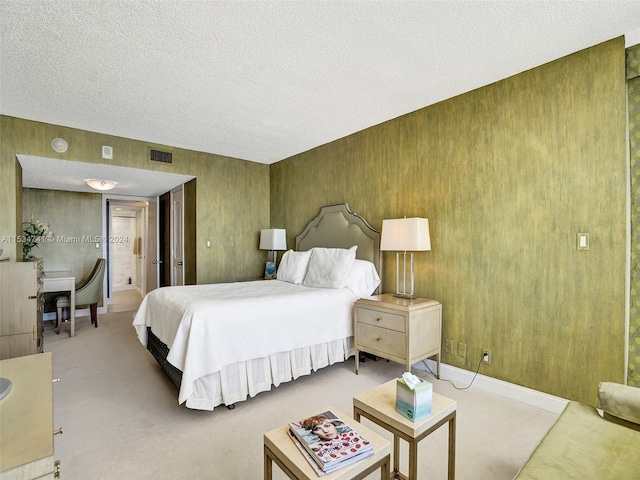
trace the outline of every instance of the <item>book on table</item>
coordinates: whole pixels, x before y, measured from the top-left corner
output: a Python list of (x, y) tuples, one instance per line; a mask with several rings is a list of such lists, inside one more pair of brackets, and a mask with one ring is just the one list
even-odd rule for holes
[(297, 440), (300, 448), (306, 452), (305, 458), (313, 465), (318, 474), (318, 469), (325, 474), (365, 458), (373, 454), (373, 448), (369, 441), (339, 418), (335, 413), (329, 410), (302, 420), (288, 423), (292, 435), (292, 439)]

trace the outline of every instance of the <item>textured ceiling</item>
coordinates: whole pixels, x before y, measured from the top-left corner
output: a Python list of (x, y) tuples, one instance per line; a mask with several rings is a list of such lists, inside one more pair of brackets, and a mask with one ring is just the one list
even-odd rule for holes
[(412, 111), (496, 81), (615, 37), (630, 34), (640, 43), (640, 1), (516, 1), (345, 1), (289, 1), (1, 0), (0, 5), (0, 114), (265, 163), (272, 163)]

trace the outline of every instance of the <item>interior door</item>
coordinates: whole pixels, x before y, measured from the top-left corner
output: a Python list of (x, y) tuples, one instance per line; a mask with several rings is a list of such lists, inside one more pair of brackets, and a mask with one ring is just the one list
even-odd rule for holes
[(178, 286), (184, 285), (184, 251), (183, 240), (184, 218), (184, 198), (183, 187), (179, 186), (171, 190), (170, 194), (171, 202), (170, 233), (171, 237), (171, 285)]
[(158, 197), (148, 199), (146, 222), (147, 226), (146, 231), (146, 241), (145, 268), (146, 270), (144, 294), (156, 289), (158, 285), (160, 261), (158, 253), (158, 240), (159, 236), (158, 229)]

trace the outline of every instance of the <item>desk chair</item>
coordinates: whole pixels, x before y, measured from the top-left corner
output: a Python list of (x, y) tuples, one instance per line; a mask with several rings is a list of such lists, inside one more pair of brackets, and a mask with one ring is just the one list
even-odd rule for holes
[[(104, 276), (105, 272), (106, 260), (102, 258), (99, 258), (88, 277), (76, 287), (75, 296), (75, 307), (89, 305), (90, 309), (91, 323), (98, 327), (97, 314), (97, 304), (102, 300)], [(56, 298), (56, 324), (55, 331), (59, 335), (62, 324), (62, 309), (66, 307), (70, 307), (70, 296), (63, 295)]]

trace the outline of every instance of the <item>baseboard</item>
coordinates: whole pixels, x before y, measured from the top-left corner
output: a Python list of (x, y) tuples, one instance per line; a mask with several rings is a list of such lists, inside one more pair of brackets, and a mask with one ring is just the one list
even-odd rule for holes
[(117, 286), (113, 286), (112, 289), (113, 292), (120, 291), (135, 290), (133, 289), (140, 291), (140, 288), (135, 284), (127, 284), (125, 285)]
[[(521, 386), (479, 374), (473, 379), (474, 372), (458, 368), (441, 362), (440, 373), (441, 380), (449, 380), (453, 382), (458, 386), (464, 386), (468, 385), (473, 381), (472, 387), (493, 394), (520, 402), (527, 405), (557, 414), (561, 414), (569, 400), (555, 396)], [(412, 366), (412, 370), (426, 372), (428, 371), (422, 361)], [(437, 367), (435, 361), (431, 360), (426, 360), (427, 365), (431, 372), (435, 372)]]
[[(75, 314), (76, 318), (86, 316), (90, 316), (90, 311), (89, 307), (84, 309), (76, 309)], [(47, 312), (43, 314), (43, 321), (49, 321), (51, 320), (56, 321), (56, 312)], [(107, 313), (107, 306), (101, 306), (97, 308), (97, 314), (103, 314)]]

